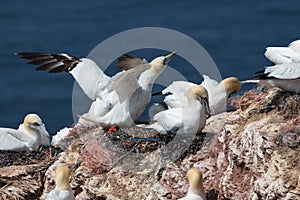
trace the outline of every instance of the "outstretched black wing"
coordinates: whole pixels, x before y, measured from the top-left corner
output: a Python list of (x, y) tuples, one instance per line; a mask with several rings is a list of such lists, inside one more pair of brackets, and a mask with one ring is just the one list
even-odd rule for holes
[(31, 60), (28, 64), (38, 65), (39, 66), (35, 69), (38, 70), (49, 70), (50, 73), (53, 73), (68, 72), (75, 68), (77, 64), (82, 61), (79, 58), (73, 57), (66, 54), (50, 54), (46, 53), (30, 52), (19, 52), (21, 53), (16, 53), (17, 56), (24, 59)]

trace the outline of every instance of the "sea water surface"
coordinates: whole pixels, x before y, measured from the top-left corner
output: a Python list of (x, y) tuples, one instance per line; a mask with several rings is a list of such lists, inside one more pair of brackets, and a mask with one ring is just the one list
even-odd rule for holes
[[(54, 133), (63, 127), (73, 124), (72, 107), (72, 92), (74, 81), (70, 74), (52, 74), (34, 71), (34, 66), (26, 65), (24, 61), (14, 55), (15, 52), (30, 51), (58, 53), (65, 52), (78, 57), (84, 57), (97, 45), (104, 40), (113, 35), (126, 30), (141, 27), (162, 27), (179, 31), (193, 38), (205, 48), (217, 65), (221, 73), (222, 77), (235, 76), (242, 80), (251, 78), (255, 72), (270, 64), (263, 54), (266, 46), (286, 46), (293, 40), (300, 38), (300, 5), (299, 1), (262, 1), (258, 0), (248, 1), (231, 0), (218, 2), (205, 0), (175, 1), (166, 0), (158, 1), (140, 1), (136, 0), (116, 1), (37, 1), (31, 0), (23, 1), (12, 0), (1, 3), (0, 11), (0, 127), (11, 127), (16, 128), (26, 114), (34, 112), (40, 114), (50, 133)], [(143, 55), (149, 60), (158, 55), (156, 51), (145, 51)], [(185, 73), (189, 74), (193, 80), (198, 80), (189, 69), (185, 67)], [(106, 73), (114, 74), (116, 70), (113, 66)], [(173, 65), (180, 65), (180, 60), (174, 59)]]

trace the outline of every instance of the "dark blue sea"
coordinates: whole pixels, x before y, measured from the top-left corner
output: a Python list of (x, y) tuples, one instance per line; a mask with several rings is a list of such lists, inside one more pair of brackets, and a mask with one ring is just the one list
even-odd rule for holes
[[(172, 29), (190, 36), (202, 45), (214, 60), (220, 70), (222, 77), (235, 76), (242, 80), (251, 78), (255, 72), (270, 64), (263, 54), (266, 46), (286, 46), (293, 40), (300, 38), (300, 1), (263, 1), (259, 0), (247, 1), (230, 0), (226, 1), (210, 1), (206, 0), (174, 1), (169, 0), (153, 1), (140, 1), (136, 0), (116, 1), (36, 1), (32, 0), (20, 1), (12, 0), (2, 2), (0, 8), (0, 127), (11, 127), (16, 128), (26, 114), (34, 112), (40, 114), (50, 133), (54, 133), (62, 127), (73, 124), (72, 107), (72, 93), (74, 81), (70, 74), (52, 74), (34, 71), (34, 66), (27, 65), (25, 61), (20, 59), (14, 55), (15, 52), (30, 51), (58, 53), (65, 52), (78, 57), (84, 57), (98, 44), (109, 37), (125, 30), (141, 27), (162, 27)], [(155, 52), (147, 51), (144, 56), (149, 60), (156, 56)], [(177, 64), (175, 59), (173, 65)]]

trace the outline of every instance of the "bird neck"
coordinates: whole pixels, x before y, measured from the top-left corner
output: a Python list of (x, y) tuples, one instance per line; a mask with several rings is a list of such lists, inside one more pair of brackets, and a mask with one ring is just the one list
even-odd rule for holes
[(57, 174), (57, 171), (56, 174), (55, 180), (56, 186), (55, 188), (59, 190), (68, 190), (72, 187), (70, 187), (69, 179), (69, 175), (64, 174), (66, 173), (61, 172)]
[(199, 105), (200, 103), (200, 102), (196, 100), (193, 94), (189, 93), (187, 93), (187, 97), (188, 105), (191, 107), (195, 107)]
[(38, 134), (31, 128), (30, 127), (23, 124), (22, 123), (22, 128), (25, 133), (32, 138), (36, 140), (39, 140), (40, 138), (40, 134)]
[(218, 85), (214, 93), (220, 93), (226, 95), (226, 97), (227, 99), (230, 93), (230, 88), (226, 88), (224, 85), (223, 81), (221, 81)]
[(138, 82), (140, 86), (141, 87), (145, 90), (152, 90), (152, 87), (155, 81), (160, 74), (161, 72), (162, 71), (154, 70), (151, 68), (147, 70), (141, 74), (138, 80)]
[(55, 189), (60, 190), (70, 190), (71, 188), (69, 183), (63, 183), (65, 184), (59, 183), (61, 184), (57, 184), (55, 188)]
[(194, 186), (195, 187), (190, 186), (189, 191), (189, 193), (195, 194), (200, 196), (205, 195), (205, 193), (202, 183), (196, 187)]

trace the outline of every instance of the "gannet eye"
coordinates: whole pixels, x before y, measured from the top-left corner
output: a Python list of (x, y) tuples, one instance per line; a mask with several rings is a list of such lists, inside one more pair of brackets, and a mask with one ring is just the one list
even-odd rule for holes
[(33, 125), (35, 126), (39, 126), (41, 125), (37, 122), (34, 122)]
[(163, 61), (163, 64), (166, 65), (168, 64), (168, 58), (166, 56)]

